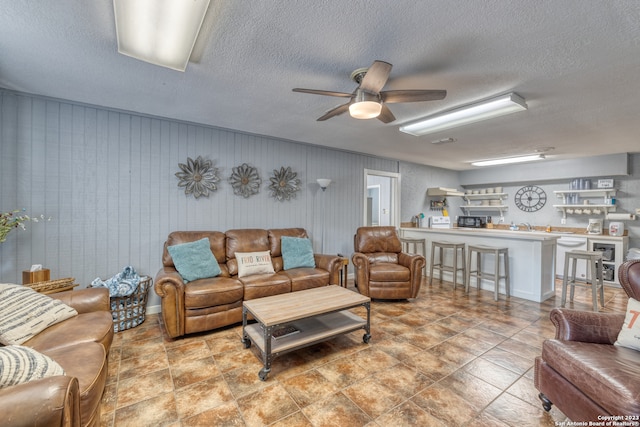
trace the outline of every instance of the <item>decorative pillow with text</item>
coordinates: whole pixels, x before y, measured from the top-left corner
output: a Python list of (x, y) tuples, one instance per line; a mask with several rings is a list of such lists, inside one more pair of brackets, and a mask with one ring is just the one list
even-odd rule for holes
[(636, 350), (640, 350), (640, 302), (632, 298), (629, 298), (627, 308), (626, 315), (623, 326), (614, 345), (630, 348)]
[(266, 251), (262, 252), (236, 252), (235, 255), (238, 266), (238, 278), (252, 275), (261, 274), (275, 273), (270, 254), (270, 251)]

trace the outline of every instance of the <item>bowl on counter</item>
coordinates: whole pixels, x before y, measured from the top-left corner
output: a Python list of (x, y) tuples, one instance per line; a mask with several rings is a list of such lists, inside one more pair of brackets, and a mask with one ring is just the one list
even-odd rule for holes
[(503, 191), (503, 187), (494, 187), (494, 192), (497, 193), (502, 193)]

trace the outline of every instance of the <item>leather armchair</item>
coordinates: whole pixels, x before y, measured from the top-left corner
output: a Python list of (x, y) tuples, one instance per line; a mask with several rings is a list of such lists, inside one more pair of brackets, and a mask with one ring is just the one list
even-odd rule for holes
[[(550, 318), (556, 328), (555, 339), (545, 340), (543, 344), (542, 355), (536, 358), (534, 382), (545, 410), (549, 411), (553, 404), (574, 422), (583, 421), (602, 421), (608, 416), (621, 416), (640, 415), (640, 351), (613, 345), (623, 325), (625, 314), (583, 311), (556, 308), (551, 311)], [(621, 264), (618, 272), (621, 285), (629, 297), (640, 300), (640, 259)]]
[(424, 257), (420, 255), (403, 253), (400, 240), (394, 227), (359, 227), (354, 237), (354, 248), (355, 252), (352, 257), (355, 270), (355, 282), (360, 293), (372, 298), (385, 299), (401, 299), (416, 298), (420, 288), (422, 277), (422, 270), (426, 262)]

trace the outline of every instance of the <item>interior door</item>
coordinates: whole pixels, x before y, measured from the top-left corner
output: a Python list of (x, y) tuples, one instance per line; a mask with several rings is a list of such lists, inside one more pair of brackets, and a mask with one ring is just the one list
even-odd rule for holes
[(399, 228), (400, 224), (399, 199), (400, 201), (400, 174), (389, 172), (365, 169), (364, 174), (365, 189), (364, 193), (363, 202), (364, 211), (363, 225), (372, 226), (394, 226)]

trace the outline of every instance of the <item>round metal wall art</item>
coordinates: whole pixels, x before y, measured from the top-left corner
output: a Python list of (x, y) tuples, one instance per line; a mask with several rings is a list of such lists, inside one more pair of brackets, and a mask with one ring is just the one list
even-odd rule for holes
[(193, 194), (196, 199), (209, 196), (210, 192), (217, 190), (216, 183), (221, 180), (218, 176), (218, 169), (212, 167), (212, 160), (205, 160), (199, 155), (194, 162), (191, 158), (187, 158), (187, 164), (179, 163), (178, 166), (182, 171), (174, 174), (179, 179), (178, 186), (185, 188), (185, 195)]
[(301, 189), (300, 187), (301, 181), (297, 177), (297, 173), (292, 171), (290, 167), (281, 167), (280, 170), (274, 170), (273, 175), (270, 179), (271, 184), (268, 186), (271, 191), (270, 196), (279, 201), (289, 200), (296, 197), (295, 193)]
[(247, 198), (259, 192), (262, 181), (258, 173), (256, 168), (250, 166), (244, 163), (242, 165), (232, 168), (232, 174), (229, 179), (229, 182), (233, 188), (234, 194)]

